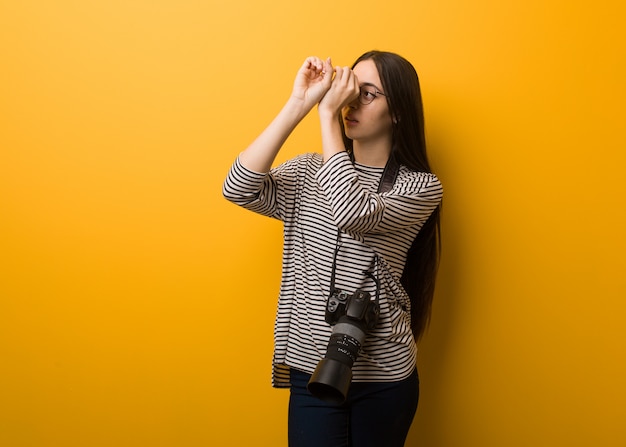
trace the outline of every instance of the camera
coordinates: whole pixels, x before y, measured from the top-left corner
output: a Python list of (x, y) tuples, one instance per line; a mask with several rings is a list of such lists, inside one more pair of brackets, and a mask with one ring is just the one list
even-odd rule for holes
[(325, 312), (325, 321), (334, 326), (327, 347), (326, 355), (318, 364), (306, 387), (311, 394), (327, 402), (339, 404), (345, 401), (352, 378), (352, 367), (358, 356), (359, 351), (365, 339), (367, 332), (375, 327), (378, 321), (379, 313), (379, 307), (378, 300), (372, 300), (369, 292), (359, 289), (351, 294), (338, 289), (334, 289), (328, 299)]

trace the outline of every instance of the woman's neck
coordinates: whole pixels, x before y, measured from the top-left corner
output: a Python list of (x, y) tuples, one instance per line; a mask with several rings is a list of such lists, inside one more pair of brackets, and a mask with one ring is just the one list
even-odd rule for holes
[(391, 151), (391, 145), (382, 145), (372, 146), (361, 144), (355, 140), (353, 143), (353, 153), (355, 162), (363, 165), (375, 167), (384, 167), (388, 161)]

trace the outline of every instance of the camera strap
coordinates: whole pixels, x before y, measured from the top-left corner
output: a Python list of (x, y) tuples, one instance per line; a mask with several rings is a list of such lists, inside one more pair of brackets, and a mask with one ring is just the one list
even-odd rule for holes
[[(388, 192), (392, 189), (398, 174), (399, 170), (399, 165), (396, 159), (393, 151), (392, 151), (386, 164), (378, 186), (377, 192), (380, 193)], [(349, 156), (353, 164), (355, 161), (353, 152), (349, 152)]]
[[(392, 151), (386, 164), (378, 186), (377, 192), (380, 194), (391, 190), (397, 177), (399, 170), (399, 165)], [(338, 228), (336, 245), (334, 253), (331, 273), (330, 288), (331, 295), (335, 290), (335, 281), (337, 262), (337, 258), (340, 247), (341, 234), (341, 230)], [(376, 283), (375, 301), (377, 305), (379, 303), (380, 289), (380, 282), (372, 272), (368, 270), (362, 272)], [(373, 263), (377, 268), (379, 258), (376, 253)], [(350, 152), (350, 158), (354, 164), (354, 156), (352, 152)]]
[(399, 165), (392, 151), (386, 164), (379, 184), (377, 192), (380, 193), (388, 192), (392, 189), (398, 174), (399, 170)]

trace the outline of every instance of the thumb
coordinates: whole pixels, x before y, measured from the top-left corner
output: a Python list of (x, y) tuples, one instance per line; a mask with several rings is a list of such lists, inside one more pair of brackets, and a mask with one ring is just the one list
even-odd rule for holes
[(333, 77), (334, 73), (334, 69), (332, 65), (332, 62), (330, 57), (328, 57), (323, 63), (322, 73), (323, 77), (323, 82), (325, 86), (330, 87)]
[(323, 69), (328, 72), (332, 72), (332, 70), (333, 70), (331, 57), (328, 57), (323, 63)]

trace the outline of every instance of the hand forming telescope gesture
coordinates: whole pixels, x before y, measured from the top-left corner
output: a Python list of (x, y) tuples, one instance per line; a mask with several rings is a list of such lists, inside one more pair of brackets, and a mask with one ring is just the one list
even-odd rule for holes
[(292, 98), (297, 99), (302, 102), (303, 106), (307, 112), (319, 103), (321, 113), (329, 113), (335, 116), (344, 107), (357, 98), (359, 94), (359, 84), (354, 72), (348, 67), (333, 67), (330, 58), (324, 61), (317, 57), (309, 57), (305, 61), (297, 74), (293, 89)]

